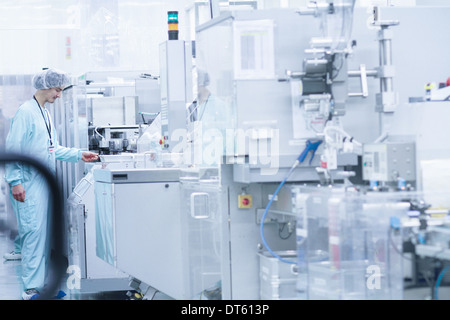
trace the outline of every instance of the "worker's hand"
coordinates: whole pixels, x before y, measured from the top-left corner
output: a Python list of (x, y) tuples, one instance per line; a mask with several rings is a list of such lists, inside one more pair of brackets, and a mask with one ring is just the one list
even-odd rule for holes
[(21, 184), (17, 185), (12, 187), (12, 194), (14, 199), (20, 202), (25, 202), (25, 190)]
[(95, 153), (88, 151), (83, 151), (82, 154), (82, 160), (86, 162), (90, 162), (94, 161), (98, 159), (98, 155)]

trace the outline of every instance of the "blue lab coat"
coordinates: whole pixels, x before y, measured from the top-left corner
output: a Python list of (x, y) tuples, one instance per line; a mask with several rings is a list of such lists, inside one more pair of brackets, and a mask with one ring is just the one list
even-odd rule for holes
[[(35, 288), (42, 291), (45, 281), (49, 252), (49, 245), (47, 237), (51, 197), (45, 178), (35, 168), (23, 163), (16, 162), (5, 164), (5, 178), (11, 188), (16, 185), (22, 184), (25, 190), (25, 202), (20, 202), (14, 199), (11, 190), (10, 197), (14, 212), (17, 218), (22, 258), (22, 279), (25, 290)], [(46, 165), (51, 172), (56, 172), (56, 160), (76, 162), (82, 158), (82, 151), (78, 149), (59, 146), (57, 139), (57, 134), (48, 112), (38, 104), (36, 100), (32, 99), (22, 104), (11, 122), (10, 130), (6, 140), (6, 151), (20, 153), (30, 156)], [(49, 128), (54, 148), (50, 148), (50, 141)], [(55, 214), (63, 214), (61, 211)]]

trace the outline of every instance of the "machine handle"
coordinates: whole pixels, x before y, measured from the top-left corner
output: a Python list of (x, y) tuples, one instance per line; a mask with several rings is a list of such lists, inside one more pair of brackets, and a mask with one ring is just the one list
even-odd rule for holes
[(210, 217), (209, 202), (209, 194), (204, 192), (195, 192), (191, 194), (190, 199), (190, 214), (192, 218), (197, 219), (206, 219)]
[[(83, 178), (80, 180), (80, 184), (79, 184), (80, 186), (82, 182), (83, 184), (83, 180), (84, 181), (91, 185), (91, 186), (93, 185), (90, 181), (85, 178)], [(77, 190), (73, 190), (73, 192), (77, 197), (82, 198), (82, 194), (81, 196), (80, 194), (75, 191)], [(87, 188), (79, 188), (83, 190), (87, 190)]]

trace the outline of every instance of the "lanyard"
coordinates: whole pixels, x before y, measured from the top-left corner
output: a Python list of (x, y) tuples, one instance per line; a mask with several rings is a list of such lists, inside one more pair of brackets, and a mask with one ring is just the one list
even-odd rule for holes
[(199, 111), (201, 111), (201, 113), (197, 120), (202, 120), (204, 113), (206, 109), (207, 104), (209, 100), (210, 95), (208, 95), (207, 99), (199, 106), (201, 107)]
[(50, 145), (53, 146), (51, 134), (51, 124), (49, 115), (47, 111), (48, 110), (46, 110), (48, 121), (48, 125), (43, 112), (41, 107), (39, 103), (35, 97), (34, 95), (33, 97), (36, 102), (37, 102), (39, 109), (40, 110), (45, 123), (50, 140)]

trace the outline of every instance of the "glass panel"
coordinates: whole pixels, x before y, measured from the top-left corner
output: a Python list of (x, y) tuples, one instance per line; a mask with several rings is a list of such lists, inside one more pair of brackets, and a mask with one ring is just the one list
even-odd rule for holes
[(197, 101), (189, 108), (191, 117), (190, 130), (194, 136), (193, 140), (197, 147), (196, 152), (200, 153), (195, 159), (206, 165), (211, 165), (215, 163), (217, 153), (224, 154), (234, 154), (234, 121), (233, 80), (233, 56), (232, 52), (233, 44), (232, 30), (231, 26), (232, 20), (228, 19), (197, 34), (196, 46), (198, 54), (196, 58), (197, 68)]
[(216, 168), (192, 170), (186, 170), (182, 179), (182, 208), (184, 228), (184, 238), (187, 243), (188, 253), (189, 285), (191, 295), (193, 299), (219, 300), (222, 299), (222, 280), (223, 250), (222, 245), (223, 211), (221, 208), (221, 189), (218, 179), (217, 181), (218, 172)]

